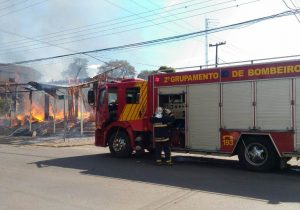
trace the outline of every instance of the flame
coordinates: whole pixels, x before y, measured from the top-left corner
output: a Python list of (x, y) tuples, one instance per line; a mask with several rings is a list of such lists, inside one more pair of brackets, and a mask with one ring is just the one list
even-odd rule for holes
[[(44, 117), (44, 112), (43, 108), (36, 103), (33, 103), (31, 109), (32, 118), (32, 122), (41, 122), (45, 120)], [(62, 107), (60, 110), (55, 111), (55, 118), (54, 115), (54, 110), (52, 106), (52, 104), (49, 105), (51, 106), (49, 109), (49, 115), (51, 119), (55, 119), (57, 121), (63, 120), (64, 118), (64, 112)], [(22, 125), (27, 121), (29, 121), (30, 117), (30, 113), (29, 109), (26, 113), (17, 115), (15, 120), (17, 121), (13, 124), (16, 124), (17, 126), (18, 123)], [(84, 120), (93, 120), (93, 113), (88, 111), (83, 111), (82, 114), (79, 110), (77, 119), (80, 120), (82, 116)], [(68, 114), (67, 110), (66, 112), (66, 116)]]
[(19, 114), (16, 116), (17, 120), (18, 120), (22, 122), (24, 122), (24, 120), (25, 116), (20, 114)]
[(83, 119), (90, 119), (91, 116), (89, 112), (83, 112), (82, 114), (79, 110), (78, 115), (78, 119), (81, 119), (81, 115)]
[(63, 110), (58, 111), (55, 113), (55, 117), (54, 114), (54, 111), (50, 109), (50, 113), (49, 114), (52, 118), (53, 120), (55, 118), (55, 120), (60, 120), (64, 119), (64, 114)]
[[(43, 121), (44, 121), (44, 113), (43, 109), (36, 104), (32, 104), (32, 112), (31, 110), (32, 115), (32, 119), (33, 119), (40, 122)], [(27, 114), (30, 115), (30, 113)]]

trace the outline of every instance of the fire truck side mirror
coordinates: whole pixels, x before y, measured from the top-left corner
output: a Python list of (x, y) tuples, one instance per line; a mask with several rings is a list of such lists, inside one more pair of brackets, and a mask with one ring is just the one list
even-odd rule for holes
[(92, 105), (90, 106), (95, 105), (95, 94), (93, 89), (92, 89), (88, 91), (88, 101), (89, 105)]

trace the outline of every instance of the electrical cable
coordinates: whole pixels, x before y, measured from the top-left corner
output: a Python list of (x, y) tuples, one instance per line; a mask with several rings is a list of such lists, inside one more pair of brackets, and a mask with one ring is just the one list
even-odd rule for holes
[[(62, 45), (63, 44), (67, 44), (75, 42), (88, 40), (105, 36), (118, 34), (121, 33), (128, 32), (134, 30), (140, 29), (152, 26), (154, 26), (171, 22), (194, 17), (201, 15), (212, 13), (225, 10), (228, 9), (234, 8), (238, 6), (240, 6), (259, 1), (257, 0), (253, 0), (255, 1), (251, 1), (238, 5), (231, 6), (203, 13), (198, 13), (195, 15), (191, 15), (187, 17), (185, 17), (170, 21), (164, 21), (157, 24), (152, 25), (154, 24), (139, 27), (128, 29), (121, 31), (94, 36), (88, 37), (83, 37), (85, 38), (70, 41), (57, 43), (58, 44)], [(22, 47), (14, 47), (16, 48), (5, 49), (6, 51), (11, 50), (18, 49)], [(38, 48), (25, 49), (28, 50), (32, 50), (44, 48), (45, 47), (36, 47)], [(38, 45), (39, 44), (32, 44), (34, 45), (22, 46), (25, 47), (30, 47)], [(52, 40), (53, 41), (61, 41), (66, 39), (66, 38), (62, 38), (64, 39)], [(82, 37), (80, 36), (75, 36), (71, 38), (78, 37)], [(140, 23), (148, 22), (150, 21), (144, 21)], [(131, 25), (125, 25), (127, 27)], [(108, 30), (104, 30), (101, 32), (106, 31)], [(9, 52), (5, 52), (6, 54)], [(69, 40), (70, 38), (70, 37), (68, 38)], [(8, 53), (13, 53), (11, 52), (10, 52)], [(133, 25), (135, 24), (130, 24)]]
[(44, 1), (37, 2), (33, 4), (31, 4), (25, 7), (18, 9), (15, 10), (4, 14), (0, 15), (0, 19), (1, 18), (8, 15), (21, 11), (27, 9), (31, 7), (33, 7), (40, 4), (44, 3), (49, 0), (42, 0)]
[[(108, 0), (103, 0), (106, 2), (112, 5), (125, 11), (130, 13), (131, 14), (132, 14), (139, 17), (140, 18), (144, 18), (144, 17), (139, 15), (136, 13), (132, 12), (129, 10), (123, 7), (119, 6), (119, 5)], [(164, 26), (162, 27), (172, 32), (174, 32), (178, 33), (179, 32), (172, 29), (171, 29), (168, 27)], [(146, 18), (146, 21), (150, 21), (154, 24), (157, 24), (152, 20), (150, 18), (150, 20)]]
[[(191, 28), (189, 29), (187, 30), (192, 30), (190, 29), (195, 30), (196, 29), (197, 31), (198, 28), (191, 26), (192, 25), (188, 22), (184, 20), (181, 21), (184, 23), (185, 23), (185, 25), (181, 25), (186, 28), (188, 28), (185, 26), (189, 26)], [(147, 1), (156, 7), (159, 8), (160, 6), (152, 1), (153, 0), (147, 0)], [(174, 15), (174, 17), (179, 17), (176, 15)]]
[[(294, 9), (288, 6), (288, 4), (284, 1), (286, 0), (282, 0), (284, 4), (285, 4), (288, 9), (292, 10), (296, 10), (298, 9)], [(296, 14), (295, 12), (294, 15), (298, 22), (300, 23), (300, 20)]]
[[(124, 21), (115, 23), (111, 23), (118, 20), (128, 19), (127, 18), (133, 17), (136, 15), (130, 15), (122, 18), (117, 18), (92, 24), (87, 25), (73, 28), (59, 31), (51, 33), (44, 35), (36, 36), (36, 38), (42, 38), (40, 37), (47, 38), (45, 37), (50, 38), (63, 36), (71, 34), (78, 33), (95, 29), (98, 29), (99, 27), (103, 28), (104, 27), (127, 22), (135, 20), (139, 20), (142, 18), (136, 18), (129, 20)], [(164, 9), (179, 5), (184, 3), (186, 2), (182, 2), (182, 3), (175, 4), (165, 7), (157, 9), (152, 10), (148, 12), (145, 12), (137, 13), (138, 15), (145, 14)], [(12, 41), (5, 44), (7, 45), (14, 44), (14, 43), (22, 41), (21, 39), (18, 41)], [(84, 29), (82, 28), (87, 28), (95, 25), (101, 25), (96, 28)], [(146, 16), (142, 17), (150, 17), (156, 15), (160, 13), (156, 13)], [(203, 3), (209, 2), (214, 0), (208, 0), (204, 2), (201, 2), (201, 5)], [(170, 11), (174, 11), (183, 8), (175, 8), (177, 9), (168, 10)], [(189, 0), (188, 2), (197, 1), (195, 0)], [(193, 6), (200, 3), (195, 3), (197, 4), (192, 4)], [(25, 39), (23, 41), (27, 41), (29, 40)], [(22, 42), (18, 44), (22, 44), (25, 42)], [(84, 30), (79, 30), (78, 32), (78, 29), (82, 29)], [(62, 33), (64, 32), (70, 32), (68, 33)], [(102, 25), (100, 24), (105, 24), (107, 25)], [(51, 36), (51, 35), (55, 35), (56, 36)], [(192, 5), (187, 5), (190, 6)]]
[(10, 9), (8, 8), (14, 7), (27, 2), (28, 1), (30, 0), (24, 0), (19, 2), (18, 2), (2, 8), (0, 8), (0, 11)]
[(179, 35), (168, 37), (152, 40), (141, 42), (129, 44), (124, 45), (120, 46), (105, 48), (93, 50), (80, 52), (76, 53), (60, 55), (50, 57), (34, 59), (29, 60), (19, 61), (7, 64), (5, 65), (18, 64), (23, 64), (43, 61), (46, 60), (61, 58), (71, 56), (83, 54), (88, 54), (102, 52), (108, 52), (117, 50), (121, 50), (131, 48), (150, 46), (154, 44), (166, 44), (166, 43), (178, 41), (188, 39), (192, 37), (204, 35), (206, 33), (215, 33), (221, 31), (232, 29), (238, 27), (242, 25), (249, 25), (271, 19), (283, 17), (293, 15), (294, 13), (295, 12), (299, 14), (300, 10), (293, 11), (289, 10), (284, 12), (283, 12), (272, 15), (266, 16), (263, 17), (237, 23), (219, 27), (207, 30), (199, 31), (191, 33)]

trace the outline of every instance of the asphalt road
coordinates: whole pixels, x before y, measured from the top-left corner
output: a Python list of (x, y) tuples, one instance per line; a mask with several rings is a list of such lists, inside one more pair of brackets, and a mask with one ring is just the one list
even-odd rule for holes
[(108, 153), (108, 149), (91, 146), (56, 148), (10, 145), (0, 144), (0, 210), (25, 209), (115, 209), (206, 209), (220, 209), (224, 210), (241, 209), (245, 210), (262, 209), (266, 210), (271, 209), (300, 209), (300, 166), (299, 161), (287, 171), (278, 171), (271, 173), (258, 173), (246, 171), (240, 168), (235, 160), (227, 159), (221, 160), (213, 158), (193, 157), (174, 155), (175, 165), (171, 167), (165, 166), (155, 166), (150, 156), (134, 157), (127, 159), (112, 158)]

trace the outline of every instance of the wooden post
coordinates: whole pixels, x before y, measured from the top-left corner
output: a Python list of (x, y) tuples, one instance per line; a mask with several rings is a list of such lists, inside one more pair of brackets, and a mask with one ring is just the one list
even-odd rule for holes
[(45, 97), (44, 112), (44, 120), (49, 120), (49, 108), (50, 100), (49, 95), (46, 94), (44, 95)]
[(81, 136), (83, 136), (83, 99), (82, 94), (81, 92), (80, 99), (81, 99), (80, 102), (80, 111), (81, 113), (80, 117), (81, 123)]
[(29, 92), (30, 107), (30, 111), (29, 124), (29, 131), (32, 132), (32, 91)]
[(53, 109), (53, 133), (56, 134), (56, 99), (54, 96)]

